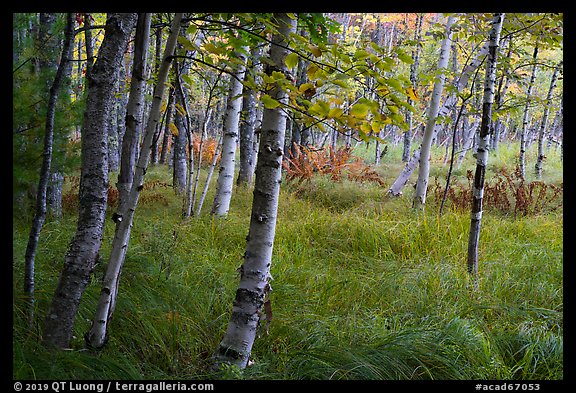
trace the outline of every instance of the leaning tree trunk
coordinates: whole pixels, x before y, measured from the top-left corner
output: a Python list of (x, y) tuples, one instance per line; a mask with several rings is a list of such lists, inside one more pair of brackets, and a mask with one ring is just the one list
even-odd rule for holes
[(450, 45), (452, 36), (451, 27), (455, 20), (455, 16), (449, 16), (446, 25), (446, 38), (443, 40), (440, 51), (440, 56), (437, 67), (440, 73), (433, 89), (432, 96), (427, 116), (427, 121), (422, 142), (420, 155), (418, 176), (415, 193), (413, 201), (413, 208), (423, 209), (425, 204), (430, 165), (430, 152), (435, 132), (434, 130), (439, 110), (445, 77), (444, 70), (448, 66)]
[[(420, 159), (422, 145), (417, 149), (416, 149), (400, 174), (389, 189), (387, 194), (393, 196), (398, 196), (402, 195), (402, 190), (416, 167)], [(457, 86), (458, 93), (462, 92), (467, 85), (470, 77), (483, 61), (484, 57), (488, 51), (488, 42), (486, 42), (480, 50), (473, 61), (465, 67), (459, 79)], [(456, 102), (457, 98), (457, 94), (448, 97), (442, 106), (438, 113), (438, 116), (445, 116), (449, 114)], [(434, 127), (432, 139), (433, 140), (441, 129), (442, 127), (441, 123), (436, 123)]]
[(548, 117), (549, 112), (552, 99), (552, 95), (557, 83), (558, 75), (562, 66), (563, 62), (561, 61), (557, 66), (554, 71), (545, 103), (538, 139), (538, 155), (537, 160), (535, 166), (535, 173), (538, 179), (541, 179), (542, 175), (542, 169), (544, 158), (544, 139)]
[(472, 277), (474, 281), (474, 286), (477, 287), (478, 265), (478, 246), (481, 222), (485, 172), (487, 164), (490, 139), (490, 131), (492, 111), (492, 105), (494, 98), (494, 91), (496, 76), (496, 69), (498, 50), (498, 46), (504, 17), (503, 13), (494, 14), (490, 36), (490, 44), (485, 77), (482, 116), (479, 139), (477, 150), (477, 161), (472, 192), (472, 200), (470, 230), (468, 249), (467, 264), (468, 272)]
[(90, 276), (94, 266), (97, 261), (101, 243), (107, 204), (108, 178), (107, 147), (107, 120), (113, 104), (115, 79), (133, 27), (136, 21), (136, 13), (127, 14), (110, 14), (106, 21), (105, 35), (89, 79), (89, 88), (82, 131), (81, 154), (82, 160), (79, 196), (79, 214), (76, 232), (64, 259), (64, 264), (53, 299), (46, 316), (43, 339), (45, 344), (61, 348), (69, 348), (72, 337), (74, 321), (82, 295), (90, 280)]
[(129, 241), (130, 231), (139, 196), (143, 186), (145, 173), (149, 163), (152, 141), (160, 116), (160, 107), (165, 90), (168, 72), (174, 51), (183, 13), (176, 13), (171, 24), (170, 34), (166, 43), (163, 61), (160, 68), (153, 94), (153, 99), (145, 130), (144, 138), (137, 163), (124, 215), (117, 215), (115, 219), (117, 226), (115, 236), (113, 240), (111, 252), (102, 285), (100, 296), (90, 331), (85, 334), (86, 345), (97, 348), (102, 347), (106, 341), (108, 327), (115, 307), (120, 275)]
[[(224, 336), (213, 356), (214, 363), (218, 367), (222, 364), (232, 364), (242, 368), (246, 367), (250, 356), (260, 318), (260, 312), (270, 291), (270, 267), (275, 233), (281, 177), (283, 149), (286, 125), (286, 116), (283, 108), (280, 106), (273, 109), (264, 109), (258, 161), (256, 165), (256, 175), (250, 224), (243, 264), (240, 268), (240, 281), (233, 304), (231, 318)], [(270, 53), (271, 66), (267, 67), (268, 74), (275, 70), (286, 74), (287, 68), (284, 61), (288, 51), (285, 38), (295, 31), (296, 22), (286, 14), (274, 14), (279, 30), (272, 38)], [(269, 94), (284, 106), (288, 103), (288, 94), (281, 88), (276, 86)]]
[(28, 301), (28, 321), (31, 326), (34, 318), (35, 284), (34, 274), (35, 266), (35, 258), (40, 232), (46, 217), (47, 205), (47, 190), (49, 185), (51, 174), (52, 151), (54, 132), (54, 125), (57, 101), (59, 92), (68, 69), (67, 63), (71, 59), (72, 53), (72, 45), (74, 37), (73, 31), (74, 27), (74, 15), (70, 13), (66, 16), (67, 22), (65, 32), (65, 36), (61, 60), (56, 72), (49, 94), (45, 126), (44, 145), (42, 158), (42, 162), (36, 200), (36, 210), (28, 240), (25, 256), (24, 293)]
[(224, 121), (222, 150), (220, 162), (220, 170), (217, 182), (216, 191), (211, 212), (214, 216), (226, 216), (228, 213), (233, 189), (234, 181), (236, 147), (238, 138), (239, 125), (242, 102), (241, 96), (243, 88), (242, 81), (244, 77), (247, 46), (242, 51), (238, 51), (236, 55), (239, 60), (238, 67), (230, 78), (227, 104)]

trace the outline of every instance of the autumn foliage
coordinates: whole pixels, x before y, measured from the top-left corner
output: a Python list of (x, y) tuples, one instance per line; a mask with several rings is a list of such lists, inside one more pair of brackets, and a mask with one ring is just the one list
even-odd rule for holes
[(303, 146), (294, 144), (294, 154), (291, 150), (283, 164), (287, 181), (296, 181), (300, 184), (304, 181), (309, 181), (315, 174), (328, 175), (333, 181), (341, 181), (344, 176), (350, 180), (360, 182), (374, 182), (382, 186), (386, 185), (384, 181), (378, 173), (374, 170), (372, 166), (365, 164), (362, 159), (353, 155), (351, 148), (343, 146), (334, 150), (330, 147), (327, 149), (308, 146)]
[[(515, 171), (510, 174), (506, 169), (502, 169), (491, 179), (486, 184), (484, 190), (483, 204), (485, 208), (505, 213), (512, 213), (516, 216), (525, 216), (538, 214), (547, 211), (554, 211), (562, 207), (563, 201), (563, 185), (558, 186), (540, 181), (526, 181), (521, 175), (520, 170), (517, 165)], [(454, 209), (465, 211), (469, 209), (471, 204), (473, 173), (469, 169), (467, 173), (468, 185), (457, 184), (449, 187), (446, 199)], [(439, 183), (437, 176), (432, 187), (432, 192), (436, 201), (440, 202), (443, 197), (445, 187)]]

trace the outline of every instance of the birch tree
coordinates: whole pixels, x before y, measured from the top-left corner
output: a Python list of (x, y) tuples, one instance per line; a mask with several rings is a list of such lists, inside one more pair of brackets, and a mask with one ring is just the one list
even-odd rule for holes
[(130, 35), (136, 21), (136, 14), (109, 14), (107, 19), (104, 38), (88, 81), (89, 87), (82, 130), (81, 151), (82, 160), (79, 196), (79, 214), (76, 232), (64, 259), (64, 265), (51, 303), (45, 319), (43, 340), (46, 345), (61, 348), (69, 348), (72, 337), (74, 321), (83, 292), (90, 280), (90, 275), (97, 260), (102, 238), (107, 202), (108, 180), (107, 145), (107, 122), (113, 101), (114, 87), (123, 55), (126, 49)]
[(220, 170), (217, 181), (216, 191), (211, 212), (214, 216), (225, 216), (228, 214), (234, 183), (235, 159), (238, 137), (240, 116), (242, 104), (242, 93), (243, 87), (242, 82), (246, 68), (245, 64), (248, 47), (244, 47), (240, 50), (235, 52), (235, 55), (239, 60), (237, 67), (230, 78), (228, 96), (228, 100), (224, 117), (224, 130), (220, 163)]
[(439, 73), (432, 92), (432, 96), (427, 116), (427, 121), (422, 142), (420, 155), (418, 176), (413, 203), (413, 207), (422, 209), (425, 204), (430, 166), (430, 152), (434, 136), (434, 129), (440, 106), (445, 77), (444, 71), (447, 67), (449, 59), (449, 54), (452, 34), (451, 28), (456, 18), (452, 15), (448, 17), (446, 25), (446, 37), (443, 41), (440, 50), (440, 55), (437, 68)]
[(29, 324), (32, 324), (34, 315), (35, 291), (35, 280), (34, 276), (36, 251), (41, 230), (45, 221), (47, 209), (47, 191), (51, 175), (52, 150), (54, 137), (54, 126), (57, 98), (68, 68), (67, 64), (72, 56), (72, 47), (74, 36), (73, 32), (74, 26), (74, 16), (70, 12), (66, 17), (65, 37), (59, 66), (49, 91), (48, 104), (45, 123), (44, 144), (36, 201), (36, 211), (33, 219), (25, 254), (24, 294), (28, 299), (28, 312)]
[(482, 112), (482, 116), (477, 153), (477, 161), (473, 184), (472, 195), (471, 217), (468, 248), (467, 266), (468, 272), (474, 280), (475, 287), (477, 287), (478, 263), (478, 246), (482, 214), (482, 204), (483, 200), (485, 172), (488, 160), (488, 155), (490, 140), (490, 128), (492, 120), (492, 106), (494, 98), (498, 49), (500, 34), (504, 17), (504, 13), (497, 13), (493, 16), (489, 42), (489, 51), (486, 66)]
[(522, 124), (520, 134), (520, 141), (519, 164), (520, 172), (522, 177), (526, 176), (525, 175), (525, 154), (527, 142), (526, 137), (529, 119), (529, 111), (532, 94), (533, 85), (536, 78), (537, 63), (538, 49), (538, 41), (534, 47), (533, 55), (532, 58), (533, 62), (530, 80), (527, 89), (526, 98), (526, 102), (524, 110)]
[[(213, 356), (213, 361), (217, 367), (223, 363), (232, 364), (242, 368), (246, 367), (251, 353), (259, 321), (259, 313), (265, 302), (270, 290), (270, 268), (275, 234), (281, 177), (283, 149), (286, 126), (286, 115), (281, 106), (264, 109), (256, 170), (256, 174), (249, 230), (243, 264), (240, 268), (240, 281), (233, 304), (231, 316), (226, 332)], [(278, 26), (278, 31), (273, 35), (269, 58), (270, 64), (266, 68), (266, 74), (271, 75), (273, 71), (283, 73), (288, 71), (285, 61), (288, 52), (287, 43), (289, 35), (295, 32), (296, 21), (286, 14), (274, 14), (273, 20)], [(271, 98), (284, 105), (288, 104), (288, 93), (278, 85), (268, 91)]]
[(151, 19), (151, 13), (140, 13), (138, 17), (134, 42), (134, 56), (132, 66), (132, 71), (129, 95), (126, 107), (125, 121), (126, 129), (122, 142), (122, 148), (120, 168), (116, 185), (119, 193), (119, 214), (123, 215), (125, 210), (125, 206), (132, 183), (141, 130), (144, 120), (144, 95), (146, 86), (145, 67), (146, 67)]
[(129, 241), (130, 231), (139, 196), (143, 186), (145, 173), (150, 159), (150, 151), (157, 125), (159, 121), (161, 103), (165, 92), (168, 73), (173, 56), (183, 14), (177, 12), (173, 18), (170, 29), (170, 34), (166, 43), (163, 60), (159, 69), (150, 111), (146, 125), (144, 137), (140, 151), (124, 215), (116, 215), (115, 220), (117, 225), (110, 256), (104, 277), (102, 287), (95, 314), (90, 330), (85, 335), (86, 344), (95, 348), (101, 348), (106, 341), (108, 327), (115, 307), (120, 275)]
[(544, 158), (544, 138), (546, 130), (549, 112), (551, 104), (553, 92), (555, 88), (558, 79), (558, 75), (561, 69), (563, 62), (561, 61), (555, 68), (551, 80), (550, 85), (544, 106), (544, 111), (541, 122), (538, 139), (538, 153), (537, 160), (535, 166), (535, 173), (538, 179), (541, 179), (542, 175), (542, 169)]
[[(388, 195), (394, 196), (398, 196), (402, 195), (402, 190), (419, 162), (421, 154), (422, 144), (412, 153), (412, 155), (399, 175), (388, 190)], [(472, 73), (479, 67), (488, 51), (488, 42), (486, 42), (480, 49), (473, 60), (464, 68), (459, 79), (457, 86), (458, 93), (462, 92), (467, 85)], [(457, 95), (451, 95), (446, 100), (439, 111), (437, 116), (444, 116), (448, 115), (456, 103)], [(443, 126), (439, 123), (435, 123), (433, 131), (432, 140), (434, 140)]]

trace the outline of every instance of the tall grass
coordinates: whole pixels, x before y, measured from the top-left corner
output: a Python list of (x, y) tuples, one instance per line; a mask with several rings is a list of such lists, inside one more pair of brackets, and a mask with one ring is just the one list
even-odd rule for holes
[[(473, 292), (465, 267), (469, 214), (450, 210), (440, 217), (434, 202), (429, 202), (424, 213), (411, 211), (409, 197), (386, 199), (386, 187), (347, 181), (336, 183), (320, 176), (300, 185), (283, 184), (272, 264), (272, 321), (268, 332), (260, 330), (252, 354), (254, 364), (243, 371), (233, 371), (224, 377), (252, 379), (563, 379), (563, 219), (561, 211), (517, 218), (487, 211), (483, 218), (480, 245), (480, 289)], [(245, 246), (252, 195), (251, 189), (235, 188), (229, 217), (215, 220), (207, 215), (187, 221), (180, 219), (181, 200), (167, 187), (144, 190), (136, 214), (108, 344), (99, 352), (84, 350), (83, 335), (89, 328), (114, 230), (108, 219), (99, 264), (81, 302), (72, 351), (50, 352), (40, 344), (42, 322), (55, 287), (66, 250), (75, 228), (76, 211), (69, 207), (60, 222), (48, 221), (42, 231), (37, 260), (37, 323), (34, 330), (27, 331), (22, 295), (23, 257), (29, 228), (27, 222), (13, 218), (13, 377), (20, 379), (142, 379), (213, 378), (206, 363), (227, 327)], [(151, 168), (146, 179), (169, 182), (170, 176), (166, 168)], [(393, 181), (394, 174), (384, 161), (378, 169)]]

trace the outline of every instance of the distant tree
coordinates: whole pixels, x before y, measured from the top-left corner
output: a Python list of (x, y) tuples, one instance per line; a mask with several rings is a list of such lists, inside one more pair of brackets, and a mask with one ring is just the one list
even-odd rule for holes
[(538, 179), (541, 179), (542, 175), (542, 170), (544, 159), (544, 140), (547, 124), (549, 111), (551, 105), (552, 97), (558, 78), (563, 63), (561, 60), (555, 68), (551, 80), (550, 85), (544, 105), (544, 112), (541, 121), (539, 133), (538, 138), (538, 153), (537, 160), (535, 166), (535, 173)]

